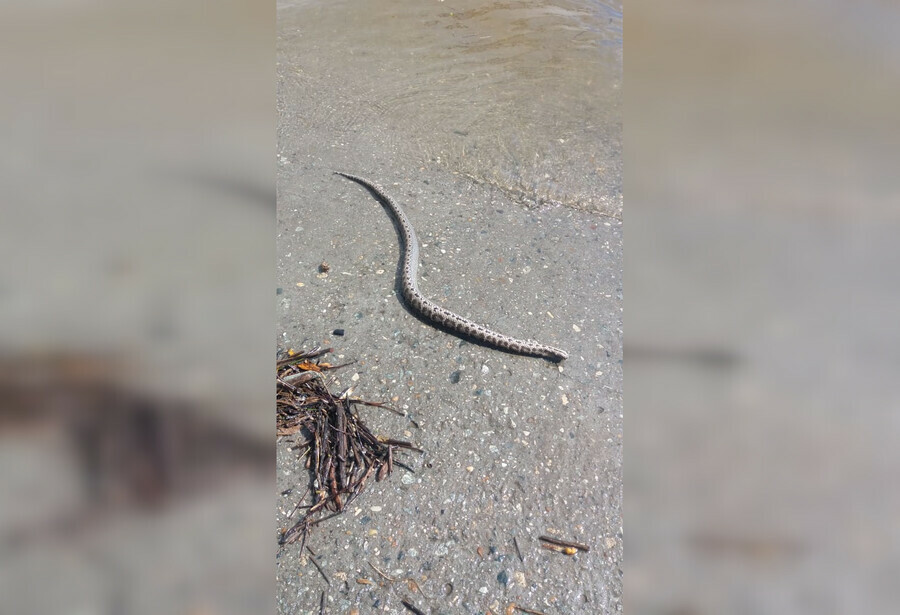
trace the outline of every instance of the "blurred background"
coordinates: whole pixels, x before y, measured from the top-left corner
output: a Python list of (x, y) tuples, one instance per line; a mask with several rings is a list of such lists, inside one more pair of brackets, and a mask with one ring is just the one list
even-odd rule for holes
[[(626, 609), (638, 613), (894, 613), (900, 592), (894, 581), (900, 568), (898, 469), (898, 303), (898, 109), (900, 105), (900, 8), (880, 0), (633, 2), (625, 6), (626, 444)], [(271, 360), (273, 347), (274, 93), (274, 2), (154, 2), (70, 1), (5, 3), (0, 11), (0, 197), (0, 613), (267, 613), (273, 593)]]
[(895, 319), (900, 303), (900, 175), (898, 171), (900, 111), (900, 5), (881, 1), (652, 2), (635, 0), (625, 6), (625, 541), (625, 611), (678, 615), (724, 613), (896, 613), (900, 592), (895, 581), (900, 570), (900, 492), (896, 489), (900, 452), (900, 335)]
[(72, 0), (4, 3), (0, 11), (0, 195), (3, 205), (0, 215), (0, 613), (257, 613), (271, 610), (274, 537), (272, 531), (274, 462), (272, 388), (274, 293), (274, 5), (243, 0), (136, 2)]

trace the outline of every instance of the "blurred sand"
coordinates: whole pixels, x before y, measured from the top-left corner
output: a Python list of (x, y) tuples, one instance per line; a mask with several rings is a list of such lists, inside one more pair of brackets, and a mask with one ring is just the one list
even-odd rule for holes
[(12, 613), (216, 613), (265, 612), (271, 600), (272, 363), (273, 73), (273, 6), (242, 1), (129, 3), (75, 2), (5, 4), (0, 10), (0, 115), (4, 118), (0, 160), (3, 212), (0, 227), (0, 386), (0, 458), (0, 611)]
[(626, 448), (627, 603), (637, 613), (889, 613), (896, 612), (897, 494), (891, 487), (899, 468), (895, 412), (900, 398), (896, 385), (898, 332), (894, 318), (900, 292), (895, 273), (900, 262), (896, 125), (900, 99), (900, 49), (894, 36), (900, 15), (890, 3), (691, 3), (677, 5), (631, 3), (627, 21), (626, 160), (627, 247)]

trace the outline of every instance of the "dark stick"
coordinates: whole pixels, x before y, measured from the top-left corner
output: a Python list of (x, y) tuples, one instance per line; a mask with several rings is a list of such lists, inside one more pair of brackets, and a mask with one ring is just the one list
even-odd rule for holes
[(307, 549), (310, 553), (309, 559), (314, 565), (329, 585), (330, 585), (330, 580), (314, 557), (313, 557), (311, 549), (310, 550), (308, 546)]
[(590, 550), (589, 546), (579, 543), (567, 541), (562, 540), (547, 536), (541, 535), (539, 539), (549, 543), (564, 547), (569, 547), (577, 549), (587, 553)]
[(520, 560), (520, 562), (524, 563), (524, 560), (520, 550), (515, 536), (513, 536), (513, 541), (514, 545), (517, 555)]
[(417, 615), (425, 615), (423, 612), (406, 600), (401, 600), (401, 604), (408, 610)]

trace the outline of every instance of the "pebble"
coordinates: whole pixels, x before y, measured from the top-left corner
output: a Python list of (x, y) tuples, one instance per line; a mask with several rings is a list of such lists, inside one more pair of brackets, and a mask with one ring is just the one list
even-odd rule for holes
[(497, 579), (499, 583), (505, 586), (509, 585), (509, 576), (506, 570), (504, 570), (497, 575)]

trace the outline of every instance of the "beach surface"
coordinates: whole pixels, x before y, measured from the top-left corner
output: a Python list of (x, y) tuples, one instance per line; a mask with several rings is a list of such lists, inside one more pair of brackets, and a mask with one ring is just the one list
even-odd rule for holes
[[(395, 3), (367, 11), (365, 20), (346, 4), (286, 3), (279, 7), (277, 281), (277, 348), (301, 351), (321, 345), (335, 349), (326, 361), (352, 364), (330, 374), (333, 392), (353, 386), (353, 396), (389, 403), (407, 417), (364, 406), (359, 412), (375, 434), (411, 441), (426, 452), (397, 455), (413, 472), (397, 467), (388, 479), (374, 483), (339, 516), (315, 526), (308, 541), (330, 584), (296, 545), (286, 545), (277, 557), (277, 598), (280, 613), (317, 613), (323, 591), (327, 613), (404, 612), (403, 599), (425, 613), (502, 613), (512, 603), (546, 613), (616, 612), (622, 609), (622, 254), (620, 124), (617, 120), (621, 64), (621, 18), (618, 14), (618, 54), (614, 30), (575, 26), (614, 22), (615, 10), (576, 16), (541, 4), (519, 13), (497, 5), (480, 11), (431, 7), (402, 12)], [(366, 189), (333, 173), (339, 169), (379, 182), (407, 213), (421, 242), (419, 284), (423, 293), (444, 307), (505, 334), (564, 348), (570, 357), (561, 363), (510, 354), (469, 342), (432, 327), (410, 312), (398, 294), (399, 237), (386, 210)], [(289, 515), (310, 481), (299, 453), (287, 438), (278, 441), (276, 527), (291, 526)], [(531, 39), (578, 35), (587, 47), (575, 43), (554, 53), (594, 58), (568, 75), (522, 68), (548, 43)], [(467, 29), (473, 45), (505, 20), (523, 31), (497, 47), (441, 56)], [(569, 556), (540, 547), (541, 534), (588, 544), (591, 551)], [(512, 87), (510, 122), (488, 129), (484, 118), (499, 117), (494, 94)], [(525, 71), (518, 83), (466, 78), (476, 65), (498, 74)], [(583, 97), (584, 81), (604, 71), (613, 76), (607, 83), (594, 83)], [(561, 172), (592, 160), (594, 176)], [(387, 29), (382, 38), (362, 32), (368, 19)], [(594, 139), (573, 139), (577, 123), (596, 134)], [(403, 38), (408, 20), (419, 20), (419, 33)], [(571, 144), (543, 146), (550, 131)], [(534, 104), (552, 88), (560, 95), (544, 105)], [(568, 117), (570, 126), (554, 125), (548, 117)], [(602, 113), (585, 103), (605, 100)], [(455, 82), (452, 94), (441, 81)]]

